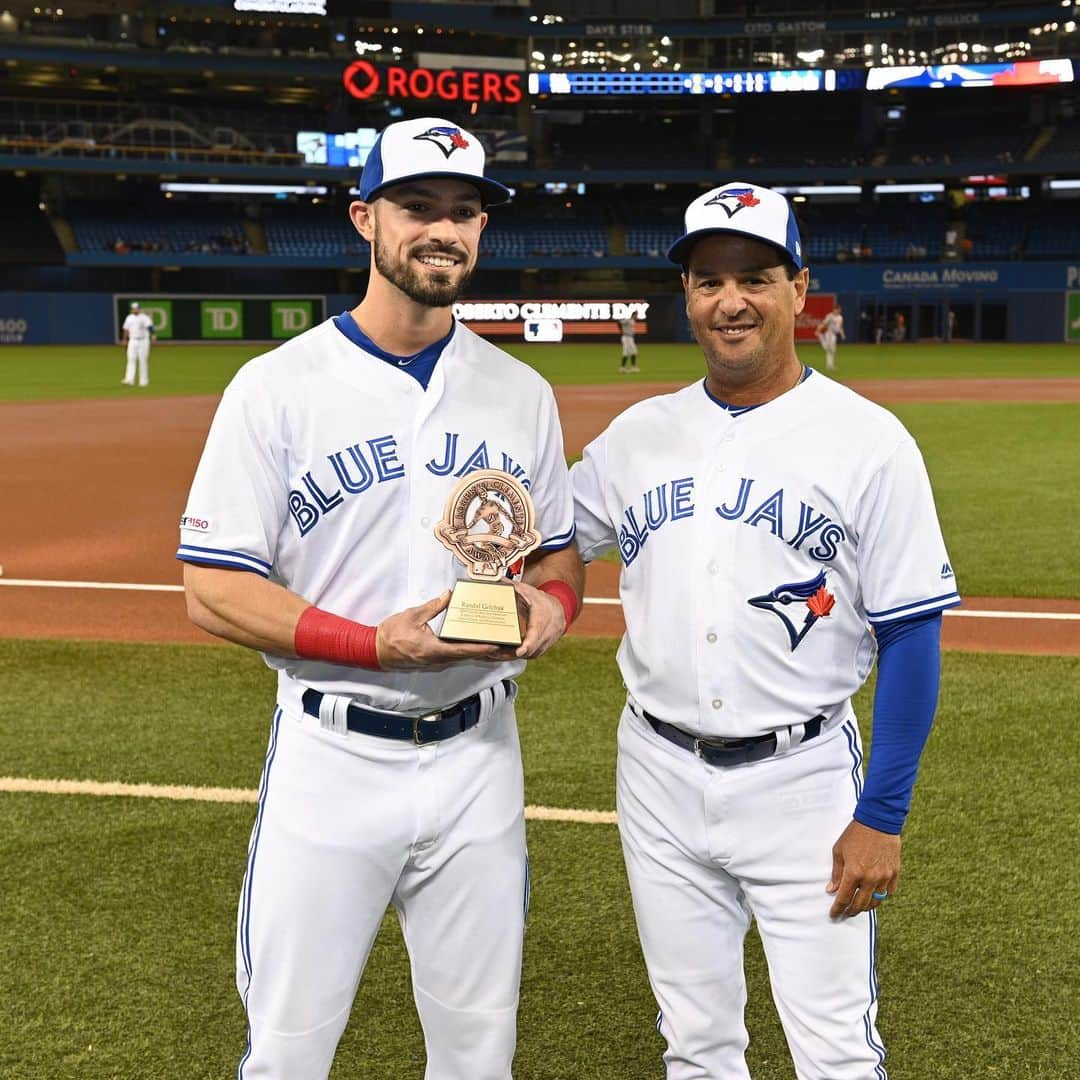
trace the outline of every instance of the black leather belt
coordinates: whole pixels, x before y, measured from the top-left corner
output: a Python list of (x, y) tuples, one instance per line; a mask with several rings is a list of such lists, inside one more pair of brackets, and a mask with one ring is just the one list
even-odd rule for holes
[[(759, 761), (772, 756), (777, 750), (777, 738), (774, 732), (763, 736), (741, 739), (722, 739), (706, 740), (694, 736), (641, 710), (641, 714), (658, 734), (680, 747), (693, 753), (708, 764), (715, 766), (729, 766)], [(826, 716), (819, 714), (806, 722), (800, 744), (808, 741), (819, 735)]]
[[(445, 709), (415, 717), (371, 710), (354, 704), (348, 706), (346, 712), (346, 726), (349, 731), (374, 736), (412, 742), (421, 745), (446, 739), (463, 732), (476, 725), (480, 719), (482, 694), (492, 691), (493, 686)], [(301, 698), (305, 714), (318, 718), (324, 694), (316, 690), (307, 688)], [(502, 680), (508, 696), (511, 684), (509, 680)]]

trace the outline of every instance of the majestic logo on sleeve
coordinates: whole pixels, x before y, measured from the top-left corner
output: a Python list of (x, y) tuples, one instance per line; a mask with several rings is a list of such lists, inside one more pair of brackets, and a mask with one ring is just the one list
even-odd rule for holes
[(756, 197), (752, 188), (731, 187), (723, 190), (707, 201), (705, 206), (718, 205), (725, 211), (729, 219), (741, 210), (759, 205), (761, 200)]
[(448, 126), (435, 126), (418, 135), (414, 136), (414, 141), (429, 141), (439, 148), (447, 159), (458, 149), (466, 149), (471, 145), (459, 128)]
[[(776, 615), (784, 625), (788, 634), (793, 653), (811, 628), (819, 619), (828, 617), (835, 603), (835, 596), (827, 590), (825, 570), (821, 570), (818, 575), (810, 580), (779, 585), (766, 594), (749, 599), (750, 605)], [(798, 605), (793, 612), (794, 619), (790, 617), (785, 609), (790, 609), (792, 605)], [(804, 615), (802, 625), (797, 627), (796, 622), (800, 615)]]

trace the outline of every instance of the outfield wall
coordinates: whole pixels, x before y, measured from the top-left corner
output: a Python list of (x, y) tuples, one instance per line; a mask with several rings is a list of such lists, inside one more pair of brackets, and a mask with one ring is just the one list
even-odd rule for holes
[[(874, 322), (882, 318), (889, 326), (898, 312), (905, 316), (908, 340), (936, 339), (950, 336), (960, 339), (1023, 342), (1080, 341), (1080, 259), (1073, 263), (864, 263), (826, 264), (811, 268), (811, 293), (835, 295), (843, 306), (849, 341), (872, 340)], [(276, 340), (305, 327), (305, 319), (287, 309), (290, 300), (317, 319), (353, 306), (358, 298), (351, 294), (244, 296), (228, 292), (228, 271), (222, 273), (223, 288), (217, 295), (92, 292), (0, 292), (0, 344), (115, 344), (118, 315), (130, 299), (171, 302), (192, 334), (182, 340)], [(654, 341), (690, 341), (690, 334), (681, 293), (644, 293), (640, 283), (613, 287), (607, 300), (641, 301), (648, 304), (647, 320), (638, 331)], [(487, 302), (591, 302), (552, 285), (540, 296), (485, 296)], [(244, 328), (237, 332), (236, 321), (224, 308), (242, 312)]]

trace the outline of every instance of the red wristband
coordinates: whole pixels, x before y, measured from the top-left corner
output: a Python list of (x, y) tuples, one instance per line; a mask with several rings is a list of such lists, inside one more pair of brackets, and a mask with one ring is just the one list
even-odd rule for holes
[(312, 605), (302, 613), (297, 623), (294, 636), (294, 649), (298, 657), (375, 670), (383, 670), (378, 659), (376, 645), (377, 628), (359, 623), (325, 611)]
[(576, 593), (572, 587), (564, 581), (554, 579), (539, 584), (538, 589), (555, 597), (563, 606), (566, 618), (566, 626), (570, 625), (578, 612), (579, 604)]

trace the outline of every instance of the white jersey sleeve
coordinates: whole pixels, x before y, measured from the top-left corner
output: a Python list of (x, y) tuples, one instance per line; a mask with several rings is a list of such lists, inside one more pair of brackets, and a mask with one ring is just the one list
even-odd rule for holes
[(248, 365), (239, 372), (225, 392), (212, 424), (181, 521), (181, 543), (176, 556), (186, 562), (252, 571), (267, 578), (275, 560), (279, 535), (288, 515), (285, 463), (271, 447), (281, 448), (286, 442), (277, 428), (280, 423), (266, 407), (268, 397), (258, 394), (252, 366)]
[(870, 481), (857, 504), (854, 517), (859, 536), (857, 562), (864, 611), (870, 624), (879, 624), (943, 610), (959, 603), (956, 582), (941, 532), (927, 470), (913, 438), (905, 437)]
[(536, 473), (530, 492), (536, 511), (536, 523), (542, 537), (540, 551), (553, 551), (567, 546), (573, 541), (575, 532), (573, 498), (568, 480), (562, 430), (553, 393), (548, 386), (539, 410), (536, 440), (538, 455)]
[(584, 560), (590, 561), (613, 549), (617, 542), (617, 534), (612, 517), (606, 504), (605, 493), (609, 490), (607, 460), (607, 441), (604, 433), (585, 448), (582, 460), (574, 464), (570, 471), (577, 526), (577, 544)]

